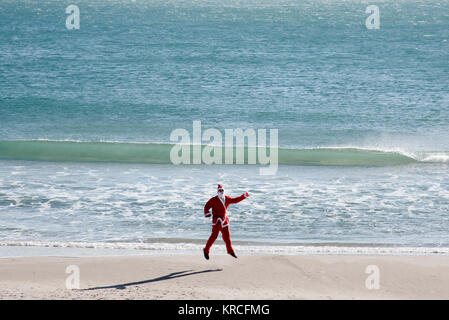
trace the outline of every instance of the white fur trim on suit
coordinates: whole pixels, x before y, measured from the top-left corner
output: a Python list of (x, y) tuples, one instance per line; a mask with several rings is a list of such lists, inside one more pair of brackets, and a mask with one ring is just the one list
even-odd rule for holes
[(225, 209), (225, 213), (226, 212), (226, 208), (227, 209), (225, 205), (226, 198), (225, 198), (222, 200), (217, 194), (217, 198), (218, 197), (220, 201), (223, 205)]
[(230, 224), (229, 223), (225, 224), (226, 222), (226, 217), (225, 215), (223, 220), (221, 217), (218, 217), (215, 223), (212, 223), (212, 225), (216, 225), (219, 221), (221, 224), (222, 228), (226, 227)]

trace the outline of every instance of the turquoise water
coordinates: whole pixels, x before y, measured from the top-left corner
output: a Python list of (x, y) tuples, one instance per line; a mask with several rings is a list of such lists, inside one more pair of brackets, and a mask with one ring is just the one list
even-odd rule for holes
[[(223, 183), (232, 196), (248, 190), (254, 196), (231, 209), (231, 235), (239, 245), (331, 244), (410, 247), (449, 247), (447, 219), (449, 200), (449, 1), (398, 1), (372, 2), (380, 8), (380, 30), (367, 30), (365, 24), (367, 3), (360, 1), (226, 1), (76, 1), (80, 11), (80, 30), (67, 30), (65, 9), (72, 1), (4, 1), (0, 5), (0, 244), (95, 246), (129, 244), (128, 248), (161, 242), (161, 249), (179, 243), (201, 247), (210, 230), (209, 222), (202, 217), (202, 206), (214, 192), (216, 183)], [(201, 120), (203, 129), (277, 129), (279, 133), (279, 171), (273, 176), (259, 176), (258, 166), (175, 166), (170, 163), (170, 133), (179, 127), (191, 131), (193, 121)]]

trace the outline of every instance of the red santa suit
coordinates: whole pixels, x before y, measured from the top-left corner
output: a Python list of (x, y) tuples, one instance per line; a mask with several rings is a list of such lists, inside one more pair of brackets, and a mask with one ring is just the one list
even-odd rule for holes
[[(209, 217), (212, 216), (212, 232), (208, 240), (204, 249), (205, 253), (209, 254), (210, 249), (213, 244), (218, 236), (219, 232), (221, 232), (224, 241), (226, 245), (227, 252), (231, 254), (235, 253), (232, 247), (230, 236), (229, 225), (229, 219), (226, 215), (226, 212), (229, 205), (233, 203), (237, 203), (241, 201), (247, 197), (249, 193), (245, 193), (238, 197), (233, 198), (229, 196), (225, 195), (223, 202), (218, 195), (210, 199), (205, 205), (204, 210), (205, 217)], [(212, 208), (212, 213), (208, 212)], [(219, 190), (221, 187), (219, 184)]]

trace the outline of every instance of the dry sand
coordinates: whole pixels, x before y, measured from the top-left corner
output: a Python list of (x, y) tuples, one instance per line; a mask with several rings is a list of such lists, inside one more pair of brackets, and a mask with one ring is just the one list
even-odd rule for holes
[[(199, 255), (164, 255), (80, 258), (52, 257), (3, 258), (0, 261), (0, 299), (449, 299), (449, 256), (344, 256), (242, 255), (237, 260), (227, 255), (211, 255), (209, 262)], [(71, 265), (78, 266), (80, 274), (80, 290), (70, 290), (66, 289), (66, 278), (75, 274), (66, 274), (66, 268)], [(371, 275), (365, 273), (368, 265), (376, 265), (379, 271), (379, 288), (369, 290), (366, 285), (366, 279)]]

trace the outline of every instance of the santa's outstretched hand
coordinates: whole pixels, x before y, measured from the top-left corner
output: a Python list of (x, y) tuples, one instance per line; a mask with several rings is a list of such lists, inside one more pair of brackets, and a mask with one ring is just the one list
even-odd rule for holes
[(245, 198), (249, 197), (250, 196), (248, 192), (245, 193)]

